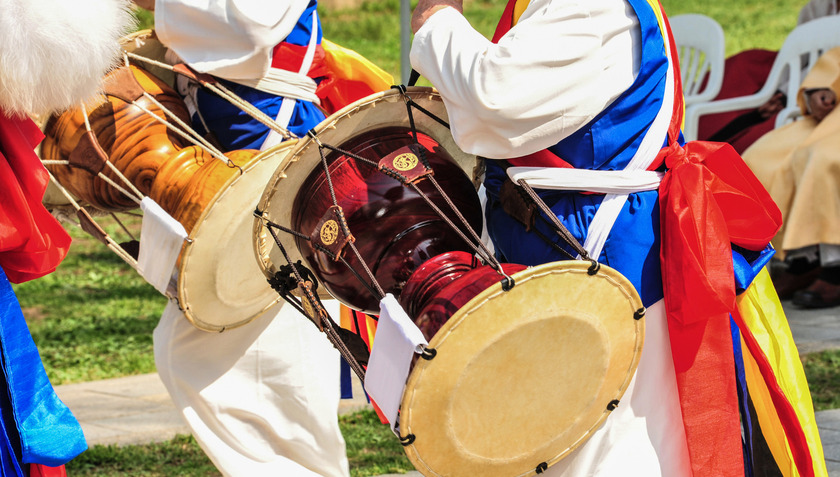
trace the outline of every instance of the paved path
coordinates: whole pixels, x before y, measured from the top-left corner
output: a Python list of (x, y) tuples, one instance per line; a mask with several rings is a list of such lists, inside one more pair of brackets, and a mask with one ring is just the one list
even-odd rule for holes
[[(144, 375), (60, 386), (55, 387), (59, 396), (73, 412), (81, 424), (89, 445), (112, 444), (126, 445), (168, 440), (177, 434), (186, 434), (190, 432), (180, 415), (174, 408), (164, 387), (156, 374)], [(840, 349), (840, 309), (806, 311), (793, 309), (785, 302), (785, 307), (795, 341), (801, 354), (829, 349)], [(816, 413), (829, 471), (830, 477), (840, 477), (840, 409)], [(342, 401), (341, 413), (348, 412), (365, 407), (368, 403), (362, 398)], [(356, 380), (354, 396), (363, 396), (360, 385)], [(406, 475), (416, 476), (420, 473), (413, 472)]]

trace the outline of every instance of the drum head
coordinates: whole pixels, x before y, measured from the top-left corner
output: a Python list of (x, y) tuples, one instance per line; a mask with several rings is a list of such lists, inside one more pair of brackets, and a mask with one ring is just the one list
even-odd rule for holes
[(295, 141), (287, 141), (257, 155), (243, 168), (243, 174), (237, 174), (224, 185), (203, 212), (188, 239), (181, 254), (178, 281), (178, 299), (188, 319), (197, 327), (206, 331), (221, 331), (246, 324), (260, 315), (280, 299), (278, 293), (271, 289), (256, 260), (251, 231), (254, 211), (266, 183), (277, 168), (289, 155), (295, 145)]
[[(348, 106), (328, 117), (314, 129), (318, 142), (339, 148), (344, 143), (365, 133), (391, 127), (409, 128), (411, 124), (404, 97), (395, 89), (370, 95)], [(277, 170), (266, 187), (258, 207), (267, 219), (282, 226), (291, 228), (293, 204), (297, 194), (307, 178), (316, 168), (321, 167), (321, 157), (316, 139), (308, 136), (299, 140), (296, 148)], [(416, 130), (430, 137), (443, 147), (463, 171), (472, 179), (477, 190), (482, 163), (474, 155), (466, 154), (456, 146), (448, 128), (427, 115), (414, 109), (412, 113)], [(261, 220), (257, 219), (254, 224), (254, 239), (260, 267), (267, 277), (273, 277), (279, 266), (288, 263)], [(444, 121), (448, 120), (442, 100), (436, 91), (427, 87), (410, 87), (405, 94), (423, 108)], [(312, 268), (298, 250), (292, 235), (282, 232), (277, 233), (292, 262), (300, 261)], [(312, 231), (302, 231), (307, 235)]]
[(505, 293), (499, 283), (485, 290), (457, 311), (429, 343), (438, 352), (432, 360), (418, 359), (410, 375), (401, 404), (399, 433), (413, 442), (404, 448), (410, 460), (423, 475), (520, 476), (538, 474), (538, 467), (553, 465), (586, 440), (604, 421), (621, 398), (635, 372), (643, 346), (644, 326), (638, 312), (644, 308), (631, 282), (605, 265), (594, 275), (588, 273), (590, 262), (564, 261), (537, 266), (514, 274), (515, 288)]

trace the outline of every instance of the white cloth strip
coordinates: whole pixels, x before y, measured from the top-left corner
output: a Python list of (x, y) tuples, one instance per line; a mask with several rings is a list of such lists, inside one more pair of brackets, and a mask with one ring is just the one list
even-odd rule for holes
[[(662, 33), (665, 43), (669, 66), (667, 70), (664, 98), (660, 109), (642, 141), (641, 145), (625, 169), (627, 171), (634, 171), (645, 170), (652, 164), (665, 141), (673, 112), (675, 92), (675, 85), (670, 47), (670, 41), (667, 30), (662, 28)], [(626, 201), (629, 193), (607, 194), (601, 204), (591, 222), (583, 246), (592, 257), (597, 260), (602, 250), (612, 228)]]
[(300, 70), (298, 72), (301, 74), (307, 74), (311, 67), (314, 58), (317, 45), (317, 40), (319, 32), (319, 21), (317, 11), (313, 11), (310, 41), (307, 47), (307, 50), (302, 61)]
[(365, 373), (365, 389), (389, 421), (392, 429), (396, 433), (398, 414), (411, 362), (415, 353), (421, 353), (428, 343), (421, 332), (391, 294), (387, 294), (380, 302), (381, 310), (367, 369)]
[(143, 213), (138, 261), (138, 270), (142, 277), (162, 294), (166, 295), (166, 291), (172, 276), (185, 239), (188, 235), (182, 224), (178, 222), (149, 197), (144, 197), (141, 202), (140, 206)]
[[(284, 129), (287, 129), (289, 123), (297, 101), (290, 98), (284, 98), (279, 109), (275, 122)], [(284, 137), (275, 130), (271, 129), (260, 147), (260, 151), (264, 151), (274, 146), (283, 142)]]
[(264, 77), (257, 79), (236, 79), (230, 81), (262, 91), (274, 95), (308, 101), (320, 104), (319, 100), (315, 92), (317, 86), (311, 78), (304, 74), (300, 74), (277, 68), (270, 68)]
[(656, 190), (664, 174), (660, 172), (643, 170), (631, 171), (626, 170), (618, 171), (605, 171), (581, 169), (563, 168), (528, 167), (512, 167), (507, 169), (507, 173), (511, 180), (515, 183), (522, 179), (534, 188), (558, 190), (584, 190), (590, 192), (609, 194), (623, 194), (640, 191)]
[[(311, 34), (307, 49), (298, 72), (299, 76), (306, 76), (312, 64), (317, 46), (318, 30), (318, 19), (317, 12), (313, 12)], [(278, 112), (275, 122), (283, 128), (287, 130), (297, 99), (307, 100), (308, 99), (292, 97), (281, 95), (285, 97)], [(276, 130), (271, 130), (261, 146), (260, 150), (266, 150), (282, 142), (283, 138)], [(315, 95), (314, 104), (320, 104), (319, 98)], [(313, 95), (316, 93), (313, 88)], [(315, 83), (311, 79), (313, 86)]]

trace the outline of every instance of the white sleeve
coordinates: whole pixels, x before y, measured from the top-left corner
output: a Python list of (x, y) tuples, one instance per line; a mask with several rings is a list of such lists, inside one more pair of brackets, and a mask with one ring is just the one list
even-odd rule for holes
[(270, 65), (273, 48), (287, 37), (308, 5), (309, 0), (156, 0), (155, 11), (155, 30), (162, 43), (175, 52), (188, 64), (200, 72), (209, 73), (228, 79), (254, 79), (263, 77)]
[(446, 106), (455, 141), (465, 151), (491, 158), (509, 158), (528, 154), (553, 145), (589, 122), (631, 85), (637, 72), (640, 59), (640, 31), (637, 18), (628, 3), (603, 0), (564, 2), (545, 0), (532, 0), (515, 27), (494, 44), (473, 29), (462, 15), (452, 8), (445, 8), (432, 15), (414, 37), (410, 56), (413, 67), (439, 90)]

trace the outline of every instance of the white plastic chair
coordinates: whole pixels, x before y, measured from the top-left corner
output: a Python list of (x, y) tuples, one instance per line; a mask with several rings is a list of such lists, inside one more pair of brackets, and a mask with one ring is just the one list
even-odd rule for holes
[(670, 23), (676, 44), (681, 74), (681, 78), (686, 106), (713, 100), (719, 92), (722, 84), (725, 56), (725, 41), (723, 29), (713, 18), (701, 14), (683, 14), (670, 18)]
[(687, 141), (697, 139), (699, 120), (702, 115), (756, 108), (769, 100), (776, 91), (782, 88), (786, 95), (789, 106), (777, 116), (776, 127), (795, 116), (791, 114), (795, 108), (796, 97), (802, 78), (823, 52), (840, 45), (840, 15), (836, 15), (817, 19), (796, 27), (785, 40), (776, 58), (766, 81), (762, 88), (756, 94), (691, 105), (686, 109), (684, 135)]

